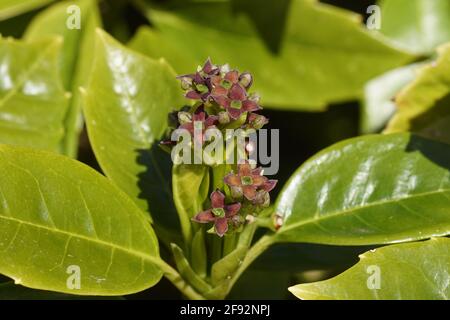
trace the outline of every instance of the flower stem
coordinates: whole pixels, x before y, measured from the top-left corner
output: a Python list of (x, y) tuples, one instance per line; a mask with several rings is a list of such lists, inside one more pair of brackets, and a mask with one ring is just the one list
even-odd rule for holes
[(205, 300), (205, 298), (200, 294), (186, 282), (176, 270), (162, 259), (155, 259), (154, 263), (161, 269), (164, 275), (168, 280), (172, 282), (173, 285), (189, 299), (194, 300)]
[(233, 276), (228, 285), (228, 289), (225, 295), (227, 295), (233, 286), (237, 281), (242, 274), (251, 264), (253, 262), (271, 245), (275, 242), (275, 238), (271, 235), (264, 235), (250, 248), (244, 259), (242, 263)]

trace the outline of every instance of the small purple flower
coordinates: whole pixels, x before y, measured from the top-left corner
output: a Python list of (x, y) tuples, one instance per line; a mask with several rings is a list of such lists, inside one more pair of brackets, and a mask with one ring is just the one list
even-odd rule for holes
[(224, 181), (235, 192), (243, 194), (248, 200), (255, 200), (258, 194), (258, 190), (262, 190), (266, 192), (271, 191), (275, 186), (278, 180), (270, 180), (260, 174), (262, 174), (262, 169), (260, 168), (252, 169), (250, 164), (246, 163), (238, 165), (238, 174), (231, 173), (224, 177)]
[(201, 212), (192, 218), (192, 220), (198, 223), (208, 223), (213, 222), (216, 233), (221, 237), (228, 231), (228, 227), (229, 223), (235, 223), (236, 217), (241, 207), (240, 203), (225, 205), (225, 195), (218, 190), (212, 192), (210, 197), (212, 206), (211, 209)]
[(187, 91), (185, 97), (189, 99), (207, 101), (211, 92), (211, 82), (210, 78), (220, 73), (220, 69), (216, 66), (212, 64), (211, 60), (208, 58), (202, 68), (195, 73), (178, 76), (177, 78), (181, 80), (181, 84), (183, 89)]
[(252, 128), (258, 130), (260, 129), (270, 121), (265, 117), (265, 116), (254, 113), (249, 113), (248, 117), (247, 118), (247, 122), (246, 127), (248, 128)]
[(242, 113), (247, 112), (256, 111), (260, 109), (260, 107), (257, 102), (249, 98), (245, 89), (239, 84), (233, 84), (229, 91), (225, 95), (217, 94), (213, 94), (212, 97), (216, 103), (225, 108), (229, 114), (232, 119), (238, 119)]

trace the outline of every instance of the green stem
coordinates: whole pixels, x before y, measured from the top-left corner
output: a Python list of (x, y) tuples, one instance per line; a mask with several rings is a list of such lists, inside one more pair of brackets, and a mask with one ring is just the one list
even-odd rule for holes
[(232, 235), (227, 236), (224, 238), (223, 251), (222, 256), (224, 257), (234, 250), (236, 247), (237, 240), (237, 236), (236, 234), (232, 234)]
[(205, 298), (200, 294), (186, 282), (174, 268), (161, 259), (156, 259), (152, 262), (155, 264), (162, 270), (164, 275), (168, 280), (172, 282), (173, 285), (189, 299), (194, 300), (205, 300)]
[(249, 250), (244, 259), (242, 263), (234, 274), (228, 285), (227, 291), (225, 294), (226, 296), (242, 274), (256, 259), (258, 257), (271, 245), (275, 242), (274, 240), (275, 238), (271, 235), (265, 235), (259, 239)]

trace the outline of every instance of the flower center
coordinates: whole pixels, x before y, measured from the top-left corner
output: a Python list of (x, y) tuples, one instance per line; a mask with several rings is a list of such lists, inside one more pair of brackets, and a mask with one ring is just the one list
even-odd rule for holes
[(225, 217), (225, 210), (222, 208), (214, 208), (212, 209), (212, 213), (213, 213), (215, 217), (221, 218)]
[(243, 176), (242, 175), (241, 180), (242, 185), (253, 185), (253, 180), (251, 176)]
[(232, 85), (232, 84), (229, 80), (223, 79), (220, 84), (221, 84), (222, 87), (226, 89), (230, 89)]
[(237, 100), (233, 100), (231, 103), (231, 108), (236, 109), (241, 109), (242, 105), (242, 101)]
[(202, 94), (206, 93), (210, 90), (209, 89), (206, 85), (200, 84), (196, 84), (196, 87), (197, 91), (201, 93)]

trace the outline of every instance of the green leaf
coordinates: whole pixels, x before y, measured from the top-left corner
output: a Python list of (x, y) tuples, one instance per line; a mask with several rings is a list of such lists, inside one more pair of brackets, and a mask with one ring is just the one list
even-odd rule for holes
[[(79, 87), (86, 85), (93, 58), (94, 51), (95, 29), (100, 26), (100, 18), (97, 6), (95, 0), (82, 0), (78, 1), (66, 1), (58, 3), (41, 12), (31, 22), (24, 36), (27, 39), (39, 39), (43, 36), (48, 35), (57, 35), (63, 37), (64, 41), (62, 51), (61, 61), (60, 59), (62, 77), (65, 88), (72, 93), (69, 109), (65, 119), (66, 132), (63, 144), (63, 153), (72, 157), (76, 157), (78, 144), (78, 137), (83, 125), (81, 114), (81, 99)], [(66, 22), (78, 12), (70, 14), (66, 11), (72, 6), (77, 6), (80, 11), (80, 29), (69, 29)]]
[(155, 61), (125, 48), (103, 31), (98, 30), (96, 44), (94, 65), (89, 83), (84, 94), (83, 108), (90, 140), (101, 167), (107, 176), (123, 190), (145, 211), (150, 211), (156, 224), (157, 230), (169, 242), (179, 242), (172, 239), (179, 236), (179, 223), (173, 203), (170, 183), (171, 169), (171, 157), (160, 149), (157, 144), (167, 127), (167, 116), (170, 111), (183, 105), (184, 100), (172, 69), (163, 61)]
[(58, 65), (58, 57), (61, 47), (61, 38), (50, 38), (29, 42), (18, 41), (9, 38), (0, 40), (0, 143), (13, 144), (49, 150), (57, 152), (61, 151), (61, 145), (64, 135), (64, 127), (63, 123), (68, 104), (68, 98), (61, 82)]
[(309, 160), (298, 169), (283, 188), (275, 204), (275, 210), (279, 215), (284, 216), (285, 222), (276, 235), (276, 240), (284, 242), (304, 242), (341, 245), (363, 245), (388, 243), (415, 240), (450, 234), (450, 145), (404, 133), (400, 134), (365, 136), (341, 142), (324, 150)]
[(387, 123), (394, 114), (396, 109), (394, 98), (400, 91), (402, 89), (415, 78), (417, 68), (423, 64), (412, 64), (407, 66), (395, 69), (384, 74), (372, 80), (366, 84), (364, 92), (364, 99), (362, 104), (361, 125), (361, 131), (364, 133), (374, 133), (384, 128)]
[(174, 201), (180, 220), (180, 222), (184, 238), (187, 243), (191, 242), (193, 236), (192, 223), (191, 218), (201, 211), (203, 202), (207, 199), (209, 187), (209, 168), (201, 165), (184, 165), (182, 164), (173, 166), (172, 173), (173, 195)]
[(396, 104), (398, 108), (397, 114), (393, 117), (385, 131), (385, 133), (412, 131), (428, 137), (450, 143), (450, 136), (448, 128), (450, 124), (450, 44), (438, 48), (439, 57), (436, 61), (422, 68), (415, 81), (401, 91), (396, 100)]
[(446, 42), (450, 41), (450, 2), (447, 0), (380, 0), (382, 22), (380, 31), (385, 35), (392, 39), (399, 45), (410, 51), (420, 54), (432, 54), (436, 47)]
[[(0, 283), (0, 300), (94, 300), (103, 299), (105, 298), (94, 296), (85, 296), (73, 295), (55, 292), (39, 290), (32, 289), (17, 285), (12, 282)], [(117, 300), (123, 300), (123, 297), (116, 297)], [(110, 300), (114, 297), (109, 297)]]
[[(74, 160), (53, 153), (13, 146), (0, 146), (0, 168), (2, 173), (0, 180), (0, 273), (12, 278), (19, 284), (32, 288), (83, 295), (119, 295), (137, 292), (150, 287), (157, 283), (161, 276), (161, 270), (155, 265), (159, 260), (158, 241), (145, 215), (127, 196), (101, 175), (92, 169)], [(69, 277), (78, 275), (73, 266), (79, 267), (80, 283), (79, 290), (66, 285), (72, 283)]]
[[(366, 30), (360, 23), (361, 18), (356, 14), (311, 0), (292, 0), (289, 8), (287, 20), (279, 50), (275, 53), (258, 35), (248, 14), (244, 12), (235, 12), (229, 1), (211, 2), (199, 2), (180, 5), (173, 12), (154, 9), (148, 10), (149, 18), (156, 28), (142, 27), (130, 44), (131, 47), (152, 57), (164, 57), (172, 64), (179, 74), (190, 73), (209, 56), (218, 64), (228, 63), (233, 67), (252, 72), (255, 80), (254, 89), (261, 94), (263, 106), (286, 109), (315, 111), (324, 109), (327, 103), (357, 98), (361, 95), (366, 81), (395, 67), (410, 61), (412, 56), (394, 49)], [(266, 6), (277, 6), (280, 0), (267, 0), (262, 4), (254, 5), (254, 11)], [(264, 15), (265, 19), (272, 23), (271, 17), (265, 8), (259, 16)]]
[(422, 242), (392, 245), (372, 250), (361, 255), (359, 263), (343, 273), (331, 279), (313, 283), (302, 284), (288, 288), (294, 295), (301, 299), (322, 299), (329, 300), (334, 299), (357, 300), (448, 300), (450, 295), (450, 286), (448, 286), (448, 275), (450, 271), (450, 239), (444, 238), (437, 238)]
[(43, 6), (55, 0), (2, 0), (0, 4), (0, 21), (13, 17), (26, 12)]

